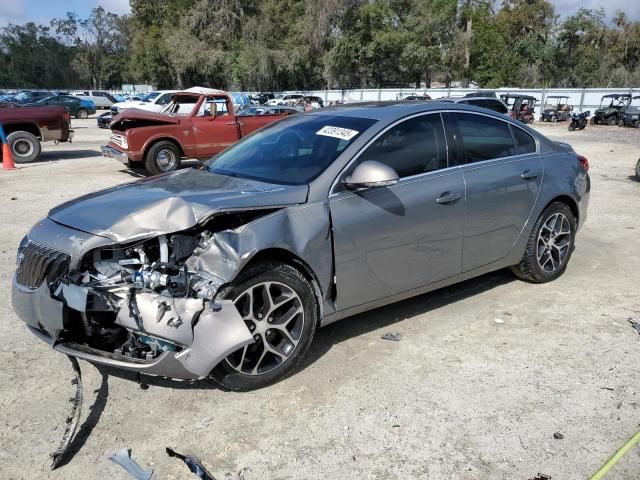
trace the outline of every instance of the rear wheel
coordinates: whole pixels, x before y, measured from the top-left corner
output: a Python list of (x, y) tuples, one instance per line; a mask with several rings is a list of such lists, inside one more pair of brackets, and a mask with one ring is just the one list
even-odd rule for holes
[(577, 229), (576, 220), (570, 208), (564, 202), (554, 202), (546, 208), (540, 216), (531, 232), (523, 257), (519, 264), (512, 267), (512, 271), (520, 278), (537, 283), (549, 282), (559, 277), (565, 270), (573, 250), (576, 230)]
[(7, 141), (11, 148), (12, 154), (15, 163), (28, 163), (36, 160), (39, 158), (41, 151), (41, 145), (37, 137), (29, 132), (21, 131), (11, 133), (7, 137)]
[(607, 123), (609, 126), (613, 126), (617, 125), (617, 118), (614, 116), (607, 118)]
[(241, 274), (235, 282), (219, 292), (218, 298), (232, 300), (255, 338), (253, 343), (231, 354), (214, 369), (211, 376), (215, 381), (227, 389), (235, 391), (247, 391), (265, 387), (288, 376), (299, 366), (312, 342), (318, 323), (318, 306), (312, 287), (302, 274), (290, 265), (271, 262), (258, 263)]
[(636, 165), (635, 170), (636, 180), (640, 181), (640, 159), (639, 159)]
[(176, 144), (170, 141), (160, 141), (150, 147), (145, 157), (145, 167), (148, 173), (155, 175), (176, 170), (180, 165), (180, 151)]
[(76, 118), (80, 119), (84, 119), (88, 118), (88, 112), (86, 109), (82, 108), (80, 108), (76, 113)]

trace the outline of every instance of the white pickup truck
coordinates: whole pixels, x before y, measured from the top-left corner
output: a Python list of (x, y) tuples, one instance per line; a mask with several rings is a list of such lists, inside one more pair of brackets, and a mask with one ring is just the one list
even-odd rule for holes
[(114, 116), (123, 110), (129, 108), (135, 108), (148, 111), (157, 112), (161, 111), (170, 103), (173, 96), (179, 90), (163, 90), (159, 91), (152, 91), (141, 97), (140, 100), (131, 101), (116, 103), (111, 106), (111, 112)]

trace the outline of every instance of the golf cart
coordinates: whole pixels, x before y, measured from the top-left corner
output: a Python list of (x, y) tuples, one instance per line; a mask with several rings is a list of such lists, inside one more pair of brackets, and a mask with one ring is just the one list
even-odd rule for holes
[(571, 113), (573, 108), (568, 102), (569, 96), (548, 96), (540, 119), (545, 122), (550, 122), (554, 123), (558, 121), (565, 121), (571, 118)]
[(607, 125), (614, 126), (618, 124), (622, 116), (621, 112), (629, 103), (631, 99), (631, 94), (610, 94), (602, 97), (599, 108), (595, 112), (594, 116), (591, 118), (590, 123), (597, 125)]
[(509, 107), (509, 116), (522, 122), (523, 123), (528, 124), (533, 123), (534, 119), (535, 106), (537, 101), (535, 97), (527, 95), (513, 94), (503, 94), (499, 96), (503, 102)]
[(619, 122), (619, 126), (639, 128), (640, 126), (640, 96), (635, 96), (630, 99), (628, 104), (621, 111), (621, 118)]

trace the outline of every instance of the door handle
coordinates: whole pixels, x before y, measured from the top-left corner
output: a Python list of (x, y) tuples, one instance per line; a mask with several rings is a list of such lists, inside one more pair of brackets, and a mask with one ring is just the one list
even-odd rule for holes
[(529, 180), (537, 178), (540, 174), (540, 172), (539, 171), (525, 170), (520, 176), (521, 178), (525, 180)]
[(461, 197), (460, 195), (454, 192), (443, 192), (440, 197), (436, 199), (436, 203), (444, 205), (450, 204), (454, 203), (460, 199)]

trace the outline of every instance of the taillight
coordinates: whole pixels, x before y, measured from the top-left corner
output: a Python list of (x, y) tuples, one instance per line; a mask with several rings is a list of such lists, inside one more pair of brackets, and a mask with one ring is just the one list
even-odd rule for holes
[(63, 116), (65, 122), (68, 124), (70, 123), (70, 115), (69, 110), (65, 108), (65, 112)]
[(581, 155), (578, 155), (578, 159), (581, 165), (586, 172), (588, 172), (589, 168), (589, 162), (587, 158)]

